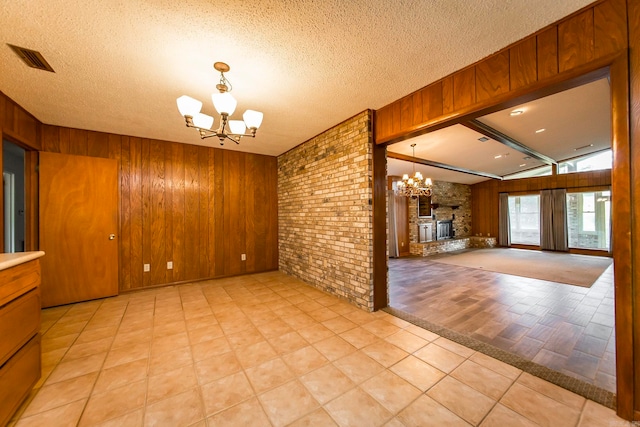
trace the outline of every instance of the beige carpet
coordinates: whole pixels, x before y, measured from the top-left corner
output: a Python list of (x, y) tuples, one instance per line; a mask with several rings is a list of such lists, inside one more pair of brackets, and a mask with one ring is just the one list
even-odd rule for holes
[(433, 258), (429, 260), (441, 263), (491, 271), (519, 276), (562, 283), (586, 287), (590, 287), (612, 262), (612, 258), (595, 256), (577, 255), (564, 253), (544, 252), (518, 249), (497, 248), (493, 249), (479, 249), (453, 255)]

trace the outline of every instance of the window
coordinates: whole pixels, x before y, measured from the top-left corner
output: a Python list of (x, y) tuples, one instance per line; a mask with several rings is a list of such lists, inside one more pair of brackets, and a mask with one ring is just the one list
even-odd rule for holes
[(540, 195), (528, 195), (526, 196), (509, 196), (510, 239), (512, 244), (540, 245)]
[(610, 191), (601, 191), (599, 192), (593, 192), (571, 193), (567, 194), (567, 223), (569, 247), (574, 248), (602, 250), (609, 250), (610, 244), (610, 225), (611, 195)]
[(558, 163), (558, 174), (565, 174), (575, 172), (579, 172), (596, 170), (611, 169), (612, 167), (612, 151), (609, 149), (601, 152), (593, 153), (562, 162)]

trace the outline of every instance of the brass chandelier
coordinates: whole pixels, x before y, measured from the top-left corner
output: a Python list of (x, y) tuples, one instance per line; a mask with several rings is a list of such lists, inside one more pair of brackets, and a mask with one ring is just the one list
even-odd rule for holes
[[(430, 178), (424, 179), (421, 173), (415, 170), (415, 162), (413, 162), (413, 177), (409, 177), (409, 174), (404, 174), (402, 180), (396, 182), (396, 194), (402, 196), (416, 198), (420, 196), (431, 196), (432, 192), (432, 182)], [(415, 160), (415, 148), (416, 144), (415, 143), (411, 145), (413, 152), (413, 157)]]
[(220, 117), (220, 123), (217, 129), (213, 130), (214, 117), (201, 113), (202, 102), (185, 95), (177, 98), (177, 103), (180, 114), (185, 118), (186, 126), (197, 129), (200, 134), (201, 139), (216, 137), (220, 140), (220, 144), (224, 145), (225, 140), (229, 139), (238, 144), (242, 137), (250, 137), (254, 138), (263, 118), (263, 113), (247, 109), (243, 115), (243, 120), (228, 120), (236, 108), (237, 102), (231, 94), (232, 85), (223, 74), (231, 69), (225, 62), (215, 62), (214, 69), (220, 72), (220, 79), (216, 87), (219, 93), (212, 93), (212, 99), (214, 106)]

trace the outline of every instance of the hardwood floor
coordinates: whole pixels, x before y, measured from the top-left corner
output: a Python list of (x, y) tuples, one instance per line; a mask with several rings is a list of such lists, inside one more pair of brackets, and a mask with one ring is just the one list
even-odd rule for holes
[(613, 267), (609, 267), (592, 286), (588, 288), (438, 263), (422, 257), (389, 259), (389, 282), (390, 306), (435, 324), (469, 336), (614, 393), (616, 389), (615, 367), (614, 298)]

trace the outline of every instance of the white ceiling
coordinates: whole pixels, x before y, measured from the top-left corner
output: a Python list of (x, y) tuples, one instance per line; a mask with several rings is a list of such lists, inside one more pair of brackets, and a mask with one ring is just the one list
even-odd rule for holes
[[(610, 86), (607, 77), (587, 84), (481, 117), (477, 120), (535, 151), (557, 161), (561, 161), (610, 148), (611, 140)], [(499, 176), (504, 176), (535, 168), (545, 163), (513, 149), (493, 139), (483, 142), (478, 140), (485, 135), (460, 124), (448, 127), (388, 146), (388, 151), (413, 156), (411, 144), (416, 144), (414, 157)], [(437, 180), (470, 184), (483, 181), (487, 178), (419, 165), (418, 169), (424, 176)], [(413, 167), (410, 162), (396, 160), (388, 165), (388, 174), (398, 176), (411, 172)], [(522, 114), (513, 116), (509, 113), (515, 110), (522, 110)]]
[[(280, 154), (365, 109), (376, 109), (486, 56), (587, 5), (592, 0), (487, 0), (470, 5), (465, 0), (361, 0), (283, 1), (269, 0), (213, 2), (209, 0), (141, 0), (135, 1), (34, 0), (28, 1), (4, 1), (0, 10), (0, 89), (44, 123), (180, 142), (218, 146), (217, 140), (201, 141), (194, 130), (185, 128), (174, 101), (184, 93), (204, 101), (203, 113), (214, 114), (210, 98), (219, 77), (212, 68), (213, 61), (226, 61), (231, 67), (228, 76), (238, 103), (237, 118), (247, 108), (264, 111), (264, 122), (255, 140), (243, 140), (239, 146), (227, 143), (224, 148), (273, 155)], [(5, 43), (40, 51), (56, 72), (52, 73), (27, 68)]]

